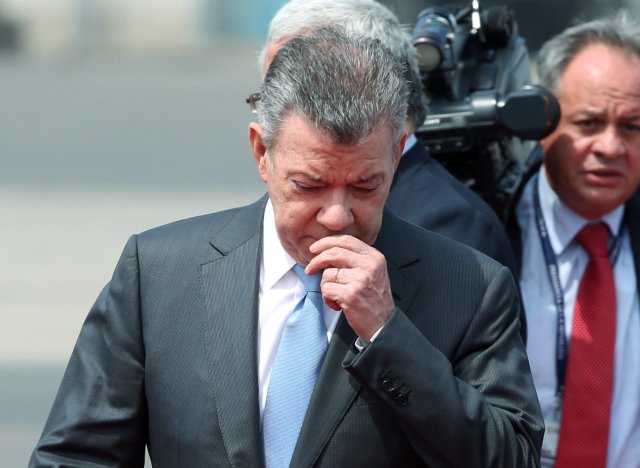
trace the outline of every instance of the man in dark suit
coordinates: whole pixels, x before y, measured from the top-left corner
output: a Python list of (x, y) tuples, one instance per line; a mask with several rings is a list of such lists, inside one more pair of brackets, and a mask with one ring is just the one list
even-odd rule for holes
[[(615, 18), (597, 20), (567, 29), (544, 45), (539, 54), (538, 70), (541, 83), (557, 95), (562, 113), (560, 123), (554, 132), (541, 141), (543, 166), (536, 167), (517, 204), (511, 227), (521, 269), (520, 282), (528, 326), (527, 349), (546, 427), (542, 456), (543, 466), (570, 467), (579, 466), (640, 467), (640, 310), (638, 292), (640, 285), (640, 67), (640, 24), (622, 15)], [(601, 254), (592, 244), (600, 238)]]
[(518, 324), (519, 300), (510, 270), (475, 250), (409, 224), (383, 208), (405, 139), (406, 87), (401, 65), (378, 41), (324, 29), (288, 42), (276, 56), (262, 85), (258, 122), (250, 124), (250, 146), (269, 195), (249, 206), (169, 224), (130, 238), (110, 283), (103, 290), (84, 325), (30, 466), (140, 466), (146, 444), (154, 466), (296, 466), (356, 467), (423, 466), (537, 466), (542, 435), (541, 418)]
[[(410, 34), (388, 8), (374, 0), (290, 0), (281, 7), (271, 20), (265, 44), (259, 56), (259, 62), (262, 72), (266, 74), (269, 64), (277, 51), (290, 38), (323, 26), (338, 26), (344, 28), (350, 33), (372, 37), (379, 40), (392, 51), (396, 58), (405, 64), (405, 78), (409, 84), (408, 105), (406, 127), (408, 137), (394, 177), (386, 204), (397, 216), (411, 223), (468, 245), (486, 254), (509, 268), (513, 275), (517, 277), (516, 263), (510, 243), (504, 227), (494, 211), (473, 191), (457, 179), (429, 154), (423, 143), (415, 136), (414, 131), (425, 120), (426, 108), (419, 67)], [(521, 335), (526, 341), (526, 320), (523, 309), (520, 310)]]

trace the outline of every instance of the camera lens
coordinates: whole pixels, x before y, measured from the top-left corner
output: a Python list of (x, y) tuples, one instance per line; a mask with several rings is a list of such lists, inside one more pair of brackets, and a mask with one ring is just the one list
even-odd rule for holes
[(456, 21), (452, 14), (444, 10), (429, 8), (421, 12), (415, 25), (412, 34), (414, 46), (416, 47), (418, 62), (423, 71), (430, 72), (442, 67), (451, 55), (451, 48), (455, 35)]

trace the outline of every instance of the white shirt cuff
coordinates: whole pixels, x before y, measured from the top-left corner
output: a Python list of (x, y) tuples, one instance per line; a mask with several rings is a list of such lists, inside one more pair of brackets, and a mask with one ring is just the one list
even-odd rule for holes
[(383, 325), (373, 334), (369, 341), (370, 342), (366, 342), (359, 337), (358, 336), (355, 342), (355, 345), (358, 350), (358, 351), (362, 351), (365, 347), (375, 340), (384, 327), (384, 325)]

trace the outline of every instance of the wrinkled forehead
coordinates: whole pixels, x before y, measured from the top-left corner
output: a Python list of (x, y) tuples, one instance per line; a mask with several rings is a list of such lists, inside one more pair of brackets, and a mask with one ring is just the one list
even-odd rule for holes
[[(609, 45), (605, 43), (590, 43), (583, 46), (566, 65), (558, 77), (554, 93), (559, 94), (571, 92), (574, 84), (579, 84), (585, 87), (591, 84), (604, 83), (617, 83), (623, 85), (630, 81), (634, 84), (629, 88), (637, 88), (636, 84), (640, 79), (640, 56), (634, 52), (626, 49)], [(572, 81), (568, 86), (567, 81)]]

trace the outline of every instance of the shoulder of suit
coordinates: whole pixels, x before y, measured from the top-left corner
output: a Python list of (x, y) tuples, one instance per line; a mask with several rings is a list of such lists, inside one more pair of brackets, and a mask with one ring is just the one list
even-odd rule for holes
[(625, 205), (625, 218), (630, 230), (632, 237), (635, 242), (640, 242), (640, 190), (638, 190), (627, 202)]
[(261, 199), (247, 206), (232, 208), (212, 213), (200, 215), (171, 222), (148, 230), (138, 234), (138, 238), (143, 241), (150, 241), (166, 239), (195, 239), (204, 238), (209, 239), (230, 225), (238, 223), (240, 229), (246, 230), (261, 224), (266, 197)]
[[(394, 191), (402, 194), (406, 192), (411, 193), (416, 204), (421, 203), (421, 197), (414, 197), (418, 193), (428, 194), (431, 198), (436, 196), (441, 205), (445, 204), (449, 210), (460, 211), (462, 216), (474, 215), (477, 219), (481, 219), (490, 224), (499, 225), (500, 221), (493, 209), (479, 195), (458, 179), (438, 161), (428, 154), (427, 150), (417, 143), (401, 160), (396, 182), (392, 188), (390, 195), (392, 202), (400, 201), (392, 199), (397, 195)], [(420, 220), (420, 211), (416, 212), (416, 205), (410, 209), (404, 210), (400, 208), (398, 212), (411, 221)], [(420, 169), (414, 170), (409, 168), (418, 164)], [(403, 172), (403, 158), (407, 159)], [(411, 218), (413, 212), (415, 212), (416, 219)], [(397, 203), (392, 203), (398, 211)], [(407, 200), (403, 198), (402, 202), (406, 204)], [(428, 209), (428, 206), (424, 206), (423, 210)]]
[(425, 264), (433, 266), (432, 262), (437, 261), (439, 266), (454, 262), (458, 266), (472, 263), (485, 266), (498, 268), (503, 267), (500, 263), (483, 253), (467, 245), (399, 218), (389, 210), (385, 210), (384, 222), (392, 228), (386, 228), (381, 231), (380, 247), (386, 257), (388, 253), (408, 261), (408, 255), (425, 261)]
[(632, 196), (627, 203), (627, 206), (634, 210), (635, 210), (640, 213), (640, 190), (639, 188)]

